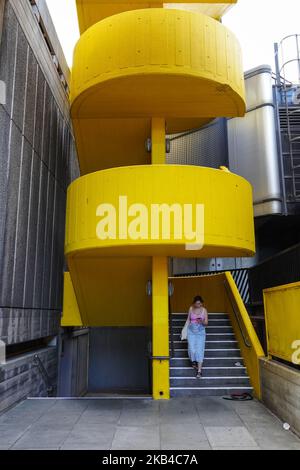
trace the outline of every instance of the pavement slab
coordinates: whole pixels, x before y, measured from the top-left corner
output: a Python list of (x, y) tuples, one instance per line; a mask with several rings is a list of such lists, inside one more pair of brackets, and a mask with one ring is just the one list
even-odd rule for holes
[(290, 431), (284, 430), (283, 423), (262, 404), (256, 400), (245, 402), (235, 402), (224, 400), (220, 397), (181, 397), (163, 401), (139, 399), (99, 399), (95, 398), (66, 400), (62, 399), (29, 399), (0, 415), (0, 449), (37, 450), (148, 450), (232, 450), (256, 450), (265, 449), (300, 450), (300, 439)]

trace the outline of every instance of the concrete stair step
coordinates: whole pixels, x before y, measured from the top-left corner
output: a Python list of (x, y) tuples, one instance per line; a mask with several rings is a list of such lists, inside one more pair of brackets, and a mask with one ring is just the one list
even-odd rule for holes
[(170, 354), (172, 354), (171, 347), (173, 341), (174, 355), (170, 360), (170, 392), (172, 397), (189, 396), (220, 396), (229, 395), (233, 393), (241, 393), (253, 391), (234, 332), (227, 314), (223, 313), (209, 313), (209, 324), (206, 330), (206, 335), (205, 354), (203, 366), (203, 376), (199, 379), (196, 378), (196, 371), (191, 367), (191, 363), (188, 356), (188, 346), (187, 341), (181, 341), (181, 331), (186, 321), (187, 313), (174, 313), (171, 318), (171, 327), (169, 336), (170, 348)]
[[(227, 317), (227, 319), (213, 319), (209, 318), (208, 321), (208, 326), (215, 326), (213, 327), (219, 326), (223, 326), (230, 327), (231, 325), (230, 321)], [(179, 319), (175, 318), (177, 319), (172, 319), (172, 326), (175, 327), (179, 327), (183, 328), (184, 325), (186, 321), (186, 317), (185, 319)]]
[[(210, 325), (206, 327), (206, 333), (209, 334), (222, 334), (229, 333), (234, 334), (233, 328), (230, 326), (210, 326)], [(171, 329), (173, 329), (173, 333), (174, 335), (176, 334), (180, 335), (182, 330), (183, 326), (176, 325)]]
[(252, 393), (254, 388), (250, 387), (239, 386), (241, 387), (234, 386), (230, 387), (190, 387), (192, 388), (186, 387), (178, 388), (170, 387), (170, 393), (171, 397), (180, 397), (199, 396), (203, 397), (204, 396), (226, 396), (232, 394), (238, 394), (247, 392)]
[(249, 379), (248, 377), (230, 377), (226, 376), (222, 377), (207, 377), (206, 378), (204, 374), (203, 377), (199, 379), (194, 376), (189, 378), (183, 377), (177, 377), (179, 378), (171, 377), (170, 382), (171, 387), (195, 387), (199, 388), (206, 387), (213, 387), (220, 386), (218, 387), (237, 386), (250, 386)]
[[(232, 348), (222, 348), (224, 349), (217, 348), (213, 349), (207, 348), (205, 351), (205, 356), (206, 358), (210, 358), (214, 357), (216, 358), (221, 357), (232, 358), (241, 357), (241, 354), (239, 349)], [(174, 357), (177, 358), (188, 358), (188, 350), (186, 349), (181, 349), (183, 350), (176, 349), (178, 350), (174, 350)], [(171, 355), (171, 350), (170, 353)]]
[[(211, 341), (208, 339), (205, 344), (205, 350), (214, 349), (238, 349), (238, 344), (236, 340), (226, 341), (228, 340), (222, 341)], [(180, 350), (187, 350), (188, 346), (187, 341), (175, 341), (173, 342), (175, 351)], [(170, 348), (171, 346), (171, 340), (170, 343)]]
[[(206, 341), (236, 341), (234, 333), (212, 333), (206, 332)], [(181, 338), (181, 333), (176, 333), (172, 335), (170, 333), (169, 338), (169, 339), (173, 338), (174, 343), (181, 342), (182, 342), (180, 338)]]
[[(209, 311), (208, 316), (208, 318), (211, 319), (227, 319), (229, 318), (227, 313), (210, 313)], [(171, 316), (172, 319), (179, 319), (186, 320), (187, 318), (188, 313), (187, 312), (185, 313), (172, 313)]]
[[(240, 366), (244, 366), (243, 360), (240, 356), (230, 357), (209, 357), (205, 356), (203, 364), (203, 367), (225, 367), (229, 368), (232, 367), (236, 367), (236, 363)], [(170, 359), (170, 367), (191, 367), (190, 361), (188, 357), (177, 357)]]
[[(203, 365), (203, 377), (221, 377), (225, 376), (234, 377), (247, 377), (247, 369), (243, 366), (218, 366), (220, 365), (214, 366), (209, 366)], [(195, 370), (189, 365), (187, 366), (170, 366), (170, 377), (193, 377), (195, 374)]]

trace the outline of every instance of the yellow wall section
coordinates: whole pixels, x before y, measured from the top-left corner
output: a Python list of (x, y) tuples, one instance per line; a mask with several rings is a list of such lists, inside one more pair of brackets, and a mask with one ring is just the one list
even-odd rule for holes
[(227, 311), (226, 297), (226, 293), (224, 289), (224, 274), (209, 276), (205, 276), (179, 277), (170, 278), (170, 279), (174, 287), (174, 293), (171, 299), (171, 311), (177, 313), (184, 313), (188, 314), (189, 307), (192, 305), (193, 299), (196, 295), (200, 295), (203, 297), (205, 305), (210, 312), (218, 313), (223, 313)]
[(152, 278), (152, 259), (141, 257), (137, 258), (131, 257), (116, 258), (112, 257), (102, 258), (97, 256), (93, 253), (78, 254), (68, 260), (74, 288), (77, 294), (78, 303), (83, 323), (91, 327), (112, 326), (118, 327), (141, 326), (151, 326), (151, 297), (147, 296), (146, 288), (148, 280)]
[[(185, 257), (196, 257), (216, 256), (216, 252), (221, 256), (250, 256), (255, 252), (253, 221), (252, 194), (251, 186), (244, 178), (219, 170), (201, 167), (181, 165), (150, 165), (110, 169), (84, 176), (72, 183), (68, 190), (67, 224), (66, 231), (66, 257), (83, 250), (94, 250), (98, 256), (140, 256), (159, 255)], [(118, 209), (120, 195), (128, 197), (128, 206), (135, 203), (144, 204), (150, 213), (152, 204), (194, 204), (193, 216), (195, 221), (195, 204), (205, 204), (204, 247), (201, 251), (186, 251), (185, 244), (191, 242), (184, 237), (176, 240), (172, 231), (171, 240), (165, 239), (152, 240), (149, 223), (148, 240), (118, 239), (98, 240), (96, 231), (97, 223), (101, 220), (96, 214), (97, 207), (103, 203), (111, 204)]]
[(81, 33), (99, 21), (105, 18), (125, 11), (155, 7), (180, 8), (192, 9), (218, 19), (234, 4), (237, 3), (237, 0), (225, 0), (221, 1), (215, 0), (182, 0), (178, 2), (165, 3), (157, 0), (116, 0), (110, 2), (106, 0), (76, 0), (79, 22)]
[(76, 138), (77, 151), (80, 156), (79, 160), (81, 175), (91, 173), (99, 170), (130, 165), (151, 164), (151, 154), (146, 151), (145, 141), (151, 136), (151, 119), (94, 119), (73, 119), (73, 127)]
[[(268, 353), (273, 356), (280, 358), (289, 362), (293, 362), (293, 356), (295, 353), (295, 359), (300, 360), (300, 352), (296, 353), (296, 350), (300, 351), (300, 282), (290, 284), (264, 290), (264, 303), (266, 319), (268, 346)], [(294, 341), (298, 341), (297, 345)]]
[(78, 327), (82, 327), (83, 325), (75, 293), (70, 274), (69, 272), (64, 272), (64, 287), (63, 310), (63, 315), (61, 323), (61, 327), (69, 326)]

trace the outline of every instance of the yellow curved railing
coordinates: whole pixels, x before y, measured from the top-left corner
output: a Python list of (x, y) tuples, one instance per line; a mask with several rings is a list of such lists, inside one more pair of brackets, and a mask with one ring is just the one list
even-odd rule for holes
[[(166, 135), (200, 127), (218, 117), (244, 116), (245, 110), (245, 94), (241, 52), (237, 39), (218, 19), (235, 1), (188, 1), (168, 3), (152, 0), (118, 0), (114, 2), (103, 0), (77, 0), (79, 22), (82, 35), (75, 49), (71, 86), (71, 113), (82, 177), (72, 183), (68, 190), (65, 252), (69, 269), (65, 277), (65, 291), (63, 325), (108, 326), (152, 326), (153, 398), (169, 399), (168, 276), (168, 257), (252, 256), (255, 251), (252, 199), (252, 189), (248, 182), (224, 169), (218, 170), (194, 166), (166, 165)], [(146, 286), (152, 278), (152, 296), (147, 295)]]

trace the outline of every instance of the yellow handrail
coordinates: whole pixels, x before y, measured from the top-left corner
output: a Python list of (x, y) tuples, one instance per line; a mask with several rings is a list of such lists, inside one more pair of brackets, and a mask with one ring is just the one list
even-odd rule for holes
[(230, 272), (226, 272), (224, 283), (226, 287), (227, 299), (227, 308), (234, 331), (236, 337), (238, 341), (241, 351), (256, 397), (260, 399), (261, 397), (261, 390), (259, 366), (259, 358), (265, 356), (263, 349), (254, 328), (246, 308), (244, 304), (234, 280)]

